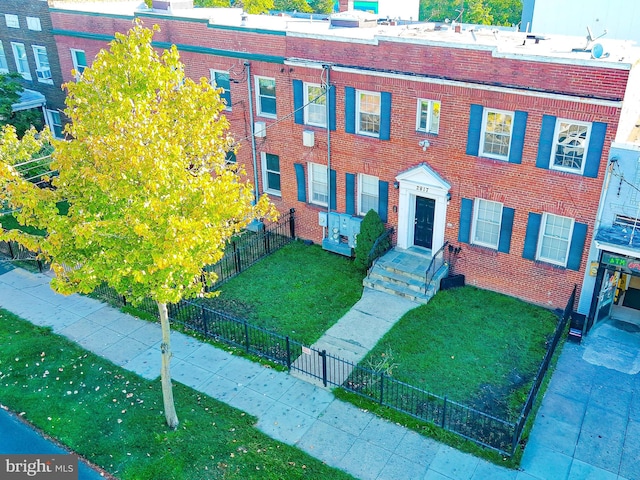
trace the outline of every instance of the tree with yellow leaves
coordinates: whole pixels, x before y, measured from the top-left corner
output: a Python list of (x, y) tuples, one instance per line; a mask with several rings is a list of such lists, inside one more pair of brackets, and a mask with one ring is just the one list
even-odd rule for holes
[[(46, 236), (38, 237), (15, 231), (3, 235), (41, 253), (40, 257), (50, 262), (56, 275), (50, 284), (59, 293), (90, 292), (104, 282), (135, 304), (148, 297), (157, 302), (162, 330), (161, 354), (162, 358), (161, 377), (166, 420), (170, 428), (177, 428), (178, 420), (173, 400), (170, 372), (170, 328), (166, 304), (203, 294), (204, 283), (215, 281), (215, 274), (203, 275), (203, 267), (221, 259), (226, 241), (256, 218), (274, 217), (277, 213), (266, 197), (256, 200), (242, 170), (225, 162), (226, 153), (233, 145), (219, 94), (204, 78), (197, 83), (186, 77), (175, 46), (159, 54), (152, 46), (153, 31), (145, 28), (138, 22), (127, 34), (117, 34), (109, 49), (101, 51), (77, 82), (68, 84), (67, 113), (72, 122), (66, 127), (67, 141), (54, 141), (53, 166), (60, 174), (52, 180), (53, 189), (41, 189), (24, 180), (0, 153), (1, 199), (16, 209), (19, 223), (48, 230)], [(68, 215), (60, 215), (57, 206), (61, 200), (69, 203)], [(11, 135), (5, 135), (11, 148), (18, 150)], [(49, 141), (46, 133), (38, 141)], [(27, 135), (34, 150), (32, 135)]]

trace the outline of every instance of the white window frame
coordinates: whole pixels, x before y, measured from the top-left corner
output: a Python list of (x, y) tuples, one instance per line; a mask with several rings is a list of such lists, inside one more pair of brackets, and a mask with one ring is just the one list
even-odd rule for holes
[[(367, 214), (370, 209), (375, 210), (378, 214), (379, 210), (379, 178), (375, 176), (364, 174), (358, 174), (358, 193), (357, 197), (358, 207), (358, 215), (363, 216)], [(365, 206), (364, 197), (367, 196), (371, 199), (376, 199), (372, 202), (373, 206), (368, 208)], [(371, 184), (375, 183), (375, 191), (366, 191), (366, 185), (369, 180)]]
[[(277, 114), (277, 98), (275, 93), (276, 89), (276, 81), (274, 77), (255, 76), (255, 90), (257, 111), (257, 115), (269, 118), (276, 118)], [(273, 82), (274, 94), (273, 96), (269, 95), (265, 95), (261, 93), (260, 84), (260, 80), (265, 80)], [(276, 112), (274, 113), (264, 111), (262, 103), (263, 98), (268, 99), (273, 99), (274, 105)]]
[[(505, 161), (508, 161), (513, 137), (513, 131), (515, 112), (495, 109), (484, 108), (483, 113), (481, 134), (480, 138), (479, 153), (482, 157)], [(491, 114), (510, 116), (511, 118), (510, 129), (508, 133), (493, 131), (495, 132), (488, 132), (488, 121)], [(508, 142), (506, 154), (502, 154), (484, 150), (488, 145), (486, 142), (486, 135), (491, 133), (497, 137), (508, 137)]]
[[(497, 250), (499, 246), (503, 210), (504, 206), (501, 202), (493, 201), (480, 198), (476, 198), (474, 201), (473, 210), (473, 218), (471, 236), (471, 243), (480, 246)], [(488, 242), (477, 238), (478, 230), (478, 222), (483, 222), (497, 228), (497, 233), (495, 243)], [(488, 204), (499, 205), (498, 221), (496, 222), (489, 219), (480, 219), (481, 208), (485, 203)]]
[[(282, 182), (281, 168), (281, 164), (279, 156), (274, 154), (269, 154), (265, 152), (261, 152), (262, 173), (263, 185), (264, 192), (277, 196), (281, 196), (281, 191), (282, 187), (281, 180)], [(280, 179), (280, 189), (275, 189), (270, 187), (269, 182), (269, 173), (277, 174)], [(274, 157), (278, 158), (278, 170), (269, 170), (267, 160), (267, 155), (270, 155)]]
[(70, 50), (72, 59), (73, 67), (76, 72), (76, 78), (79, 78), (88, 66), (89, 65), (85, 64), (84, 65), (80, 63), (77, 55), (80, 51), (84, 55), (85, 59), (85, 63), (86, 63), (86, 54), (85, 50), (72, 48)]
[[(308, 173), (309, 195), (309, 203), (327, 207), (330, 195), (328, 181), (328, 169), (326, 165), (324, 165), (313, 163), (308, 163)], [(326, 202), (315, 197), (319, 195), (326, 196)], [(321, 186), (324, 186), (324, 192), (319, 191)]]
[[(46, 47), (37, 45), (32, 45), (36, 66), (36, 77), (39, 83), (53, 84), (51, 68)], [(44, 71), (48, 71), (48, 78), (41, 78), (37, 73)], [(41, 55), (43, 52), (47, 63), (46, 65), (41, 62)]]
[[(11, 42), (13, 54), (17, 72), (21, 74), (24, 79), (28, 80), (32, 80), (30, 69), (28, 62), (27, 52), (26, 48), (24, 44), (19, 42)], [(19, 47), (23, 51), (27, 69), (25, 70), (23, 69), (20, 61), (19, 60), (20, 54), (19, 56), (18, 52)]]
[[(304, 123), (308, 125), (326, 128), (327, 123), (326, 121), (327, 117), (326, 113), (327, 109), (326, 105), (327, 97), (326, 90), (320, 84), (306, 83), (303, 84), (304, 106)], [(310, 94), (310, 88), (318, 88), (323, 92), (320, 96), (316, 94)], [(322, 121), (316, 121), (316, 117), (321, 110), (322, 114)]]
[[(232, 110), (231, 99), (231, 93), (230, 86), (231, 82), (230, 79), (230, 75), (228, 71), (219, 70), (215, 69), (210, 69), (210, 77), (211, 85), (217, 88), (222, 88), (224, 92), (220, 97), (225, 103), (225, 110), (230, 111)], [(228, 76), (229, 81), (229, 89), (222, 86), (218, 86), (216, 78), (216, 74), (220, 74)], [(226, 94), (228, 97), (228, 103), (225, 97)]]
[[(46, 109), (47, 117), (47, 122), (49, 126), (51, 131), (55, 138), (63, 138), (63, 126), (61, 116), (58, 111), (54, 110)], [(59, 127), (60, 135), (56, 135), (56, 127)]]
[(12, 14), (5, 14), (5, 18), (6, 26), (9, 28), (15, 28), (19, 29), (20, 27), (19, 19), (18, 15)]
[[(557, 265), (562, 267), (566, 267), (568, 259), (569, 253), (575, 222), (574, 218), (545, 213), (542, 215), (536, 253), (536, 260), (551, 264)], [(545, 238), (558, 239), (566, 242), (566, 249), (563, 259), (552, 258), (543, 256), (542, 252), (544, 240)], [(566, 220), (570, 220), (570, 225), (567, 238), (557, 237), (545, 234), (546, 228), (549, 221), (556, 218)]]
[[(578, 174), (583, 175), (587, 156), (592, 124), (588, 122), (573, 120), (561, 118), (557, 118), (555, 127), (549, 168), (555, 170)], [(580, 168), (558, 165), (555, 164), (556, 157), (560, 144), (559, 136), (563, 122), (575, 126), (586, 127), (586, 134), (583, 140), (583, 144), (576, 148), (583, 149)], [(575, 149), (575, 147), (569, 146), (564, 148)]]
[(6, 55), (2, 41), (0, 41), (0, 73), (8, 73), (9, 71), (8, 67), (8, 63)]
[[(416, 131), (434, 134), (438, 134), (441, 114), (441, 102), (436, 100), (420, 98), (417, 101), (416, 127)], [(426, 119), (424, 128), (421, 124), (423, 112), (426, 114)]]
[(26, 18), (27, 22), (27, 27), (29, 30), (36, 31), (42, 31), (40, 18), (36, 17), (31, 17), (27, 16)]
[[(382, 115), (381, 100), (381, 96), (380, 92), (375, 92), (360, 90), (356, 90), (356, 133), (362, 135), (378, 138), (380, 137), (381, 119)], [(373, 118), (377, 117), (377, 132), (371, 131), (363, 127), (363, 122), (365, 114)], [(375, 112), (367, 105), (363, 105), (364, 96), (368, 96), (373, 98), (377, 98), (377, 112)], [(374, 126), (376, 122), (368, 122)], [(366, 111), (367, 109), (372, 111)]]

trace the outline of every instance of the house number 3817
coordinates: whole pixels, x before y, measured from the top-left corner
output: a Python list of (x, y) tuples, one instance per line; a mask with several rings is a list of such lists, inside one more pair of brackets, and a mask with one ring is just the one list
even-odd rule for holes
[(428, 192), (428, 187), (420, 186), (416, 186), (416, 190), (420, 192)]

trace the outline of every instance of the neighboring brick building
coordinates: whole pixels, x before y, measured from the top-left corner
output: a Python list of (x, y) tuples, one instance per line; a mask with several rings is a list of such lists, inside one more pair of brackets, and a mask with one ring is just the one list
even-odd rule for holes
[[(232, 130), (240, 145), (236, 160), (245, 165), (259, 193), (268, 192), (280, 211), (296, 208), (299, 237), (321, 242), (327, 229), (319, 224), (319, 214), (329, 211), (359, 217), (373, 207), (388, 224), (396, 228), (394, 240), (400, 248), (416, 247), (436, 251), (446, 241), (461, 248), (455, 268), (469, 283), (552, 307), (563, 307), (575, 283), (582, 286), (586, 263), (585, 246), (590, 245), (609, 148), (617, 130), (635, 53), (631, 50), (617, 51), (605, 59), (592, 59), (581, 38), (527, 38), (526, 34), (485, 29), (436, 31), (426, 24), (409, 27), (332, 28), (326, 23), (261, 16), (242, 18), (240, 10), (194, 9), (167, 11), (135, 11), (133, 2), (129, 11), (113, 14), (56, 8), (51, 12), (62, 68), (66, 79), (79, 50), (89, 62), (115, 31), (128, 31), (134, 16), (162, 28), (155, 38), (159, 49), (176, 43), (189, 76), (211, 78), (224, 88)], [(323, 95), (322, 85), (332, 85), (327, 97)]]
[[(62, 75), (59, 65), (55, 41), (51, 31), (51, 20), (49, 7), (46, 0), (3, 0), (0, 4), (0, 73), (17, 72), (21, 74), (24, 88), (42, 94), (46, 103), (44, 106), (45, 120), (57, 137), (62, 135), (63, 115), (65, 94), (61, 87)], [(30, 99), (42, 97), (30, 95)]]

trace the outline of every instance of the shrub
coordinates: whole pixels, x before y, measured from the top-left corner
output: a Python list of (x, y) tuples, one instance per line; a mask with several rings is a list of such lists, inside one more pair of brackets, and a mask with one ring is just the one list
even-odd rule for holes
[(360, 270), (365, 271), (370, 267), (372, 262), (379, 254), (387, 249), (390, 239), (384, 240), (383, 245), (379, 245), (377, 249), (379, 251), (370, 259), (369, 254), (377, 238), (381, 236), (385, 231), (385, 227), (377, 212), (372, 209), (365, 216), (361, 224), (360, 232), (357, 236), (357, 244), (355, 250), (355, 266)]

